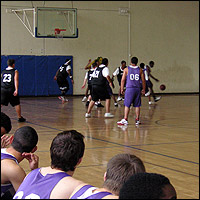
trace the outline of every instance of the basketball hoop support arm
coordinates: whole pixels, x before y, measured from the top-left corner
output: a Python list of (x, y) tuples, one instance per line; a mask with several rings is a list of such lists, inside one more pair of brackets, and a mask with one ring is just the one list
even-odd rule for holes
[[(35, 17), (36, 13), (35, 8), (30, 9), (30, 8), (28, 9), (16, 9), (18, 10), (12, 9), (11, 12), (13, 12), (15, 14), (25, 27), (34, 38), (35, 36)], [(26, 13), (28, 11), (32, 11), (33, 13), (33, 27), (31, 27), (29, 20)], [(22, 17), (20, 17), (18, 13), (22, 13)]]

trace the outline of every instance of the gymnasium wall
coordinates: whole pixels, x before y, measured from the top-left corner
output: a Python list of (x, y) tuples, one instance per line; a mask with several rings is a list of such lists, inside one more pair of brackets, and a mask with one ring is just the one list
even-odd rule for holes
[[(74, 79), (73, 94), (76, 95), (84, 94), (85, 90), (81, 89), (85, 73), (84, 67), (90, 58), (94, 59), (99, 56), (106, 57), (109, 59), (110, 74), (120, 65), (121, 60), (126, 60), (129, 64), (131, 56), (137, 56), (140, 62), (148, 63), (151, 59), (156, 63), (151, 73), (157, 78), (161, 80), (160, 83), (153, 81), (156, 94), (160, 91), (158, 86), (162, 83), (166, 84), (167, 88), (163, 93), (188, 93), (199, 92), (199, 1), (1, 1), (1, 55), (57, 56), (62, 56), (73, 55), (73, 73)], [(6, 13), (6, 8), (21, 8), (43, 7), (56, 7), (77, 8), (77, 22), (79, 33), (79, 37), (74, 39), (70, 39), (59, 40), (55, 39), (33, 38), (16, 16), (13, 14)], [(130, 8), (130, 16), (122, 15), (119, 14), (119, 8)], [(119, 86), (115, 78), (115, 86), (114, 93), (118, 93)]]

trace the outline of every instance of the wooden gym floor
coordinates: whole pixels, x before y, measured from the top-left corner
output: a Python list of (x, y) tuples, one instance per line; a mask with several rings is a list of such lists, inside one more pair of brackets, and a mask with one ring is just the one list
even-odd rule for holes
[[(74, 177), (100, 188), (103, 182), (103, 177), (108, 160), (115, 155), (121, 153), (133, 153), (142, 159), (148, 172), (160, 173), (168, 177), (175, 188), (179, 199), (199, 199), (199, 95), (163, 95), (161, 100), (154, 105), (148, 106), (148, 97), (142, 97), (141, 118), (142, 123), (139, 127), (135, 127), (133, 115), (135, 110), (132, 107), (129, 116), (129, 124), (127, 128), (122, 128), (118, 127), (116, 122), (122, 118), (124, 110), (123, 102), (120, 102), (120, 107), (115, 108), (111, 99), (111, 113), (116, 116), (111, 119), (105, 119), (103, 116), (105, 112), (105, 108), (94, 108), (92, 112), (92, 118), (86, 119), (84, 115), (86, 111), (85, 105), (82, 101), (82, 96), (69, 97), (69, 102), (62, 104), (60, 100), (56, 97), (27, 97), (21, 98), (22, 114), (28, 121), (25, 123), (18, 123), (15, 110), (10, 105), (7, 107), (2, 107), (2, 111), (10, 116), (12, 123), (11, 135), (18, 128), (22, 126), (29, 125), (36, 129), (39, 136), (38, 149), (36, 153), (40, 158), (40, 162), (39, 167), (50, 165), (50, 160), (49, 149), (52, 140), (60, 131), (74, 129), (82, 133), (85, 137), (86, 148), (83, 160), (75, 172)], [(28, 163), (25, 159), (21, 164), (25, 169), (28, 174), (29, 170)]]

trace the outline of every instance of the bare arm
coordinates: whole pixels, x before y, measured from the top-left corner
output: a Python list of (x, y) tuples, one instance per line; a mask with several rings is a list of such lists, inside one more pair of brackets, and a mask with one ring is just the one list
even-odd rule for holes
[(159, 82), (159, 80), (154, 77), (151, 73), (151, 70), (149, 66), (147, 66), (148, 73), (150, 77), (154, 79), (155, 81)]
[(85, 67), (85, 70), (90, 69), (91, 69), (91, 65), (94, 63), (91, 63), (91, 59), (89, 59), (88, 63)]
[(57, 77), (59, 69), (58, 69), (55, 76), (54, 75), (54, 80), (57, 80)]
[(143, 90), (142, 88), (142, 94), (145, 94), (146, 84), (146, 83), (143, 71), (140, 67), (140, 74), (142, 82), (142, 86)]
[(128, 68), (125, 68), (123, 74), (121, 81), (121, 94), (125, 93), (124, 92), (124, 87), (126, 79), (126, 77), (128, 73)]
[(13, 186), (16, 192), (17, 190), (21, 184), (24, 179), (26, 175), (25, 171), (18, 165), (14, 162), (16, 161), (10, 160), (4, 160), (6, 161), (1, 161), (3, 162), (1, 166), (1, 170), (2, 178), (5, 182), (6, 184), (6, 182), (10, 182)]
[(114, 88), (113, 82), (110, 77), (109, 74), (106, 78), (108, 81), (111, 87)]
[(15, 86), (15, 90), (13, 94), (15, 96), (19, 95), (18, 94), (19, 82), (19, 74), (17, 70), (15, 70), (14, 82)]
[(74, 84), (73, 78), (71, 74), (71, 69), (68, 69), (67, 71), (71, 80), (72, 84)]
[(85, 86), (87, 82), (87, 78), (86, 80), (85, 78), (83, 84), (81, 88), (83, 89)]

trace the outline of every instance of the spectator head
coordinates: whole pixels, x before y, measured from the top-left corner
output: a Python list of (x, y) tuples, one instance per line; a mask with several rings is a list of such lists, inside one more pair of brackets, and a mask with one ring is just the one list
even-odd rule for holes
[(1, 136), (7, 133), (9, 133), (12, 127), (10, 117), (5, 114), (6, 113), (1, 112)]
[(141, 159), (140, 160), (137, 156), (129, 154), (118, 154), (116, 155), (110, 159), (107, 165), (107, 169), (105, 174), (104, 177), (104, 182), (103, 187), (106, 188), (114, 194), (119, 196), (119, 192), (122, 186), (128, 179), (128, 178), (134, 174), (138, 173), (142, 173), (145, 172), (145, 167)]
[(170, 182), (168, 178), (160, 174), (152, 173), (139, 173), (130, 177), (127, 181), (122, 187), (120, 191), (119, 198), (120, 199), (177, 199), (177, 195), (175, 189)]
[(138, 61), (138, 58), (136, 57), (132, 57), (131, 59), (131, 63), (137, 65)]
[(13, 67), (15, 63), (15, 60), (13, 59), (8, 59), (7, 61), (7, 65)]
[(21, 153), (25, 152), (28, 153), (32, 152), (32, 153), (36, 151), (37, 149), (38, 135), (35, 129), (29, 126), (25, 126), (16, 130), (15, 134), (14, 132), (14, 137), (12, 143), (11, 141), (11, 146), (17, 151)]
[(84, 154), (85, 147), (84, 140), (84, 136), (80, 133), (75, 130), (70, 130), (68, 131), (64, 131), (58, 134), (53, 140), (50, 148), (51, 162), (51, 166), (52, 168), (61, 169), (61, 170), (66, 172), (70, 171), (74, 171), (76, 167), (81, 161)]

